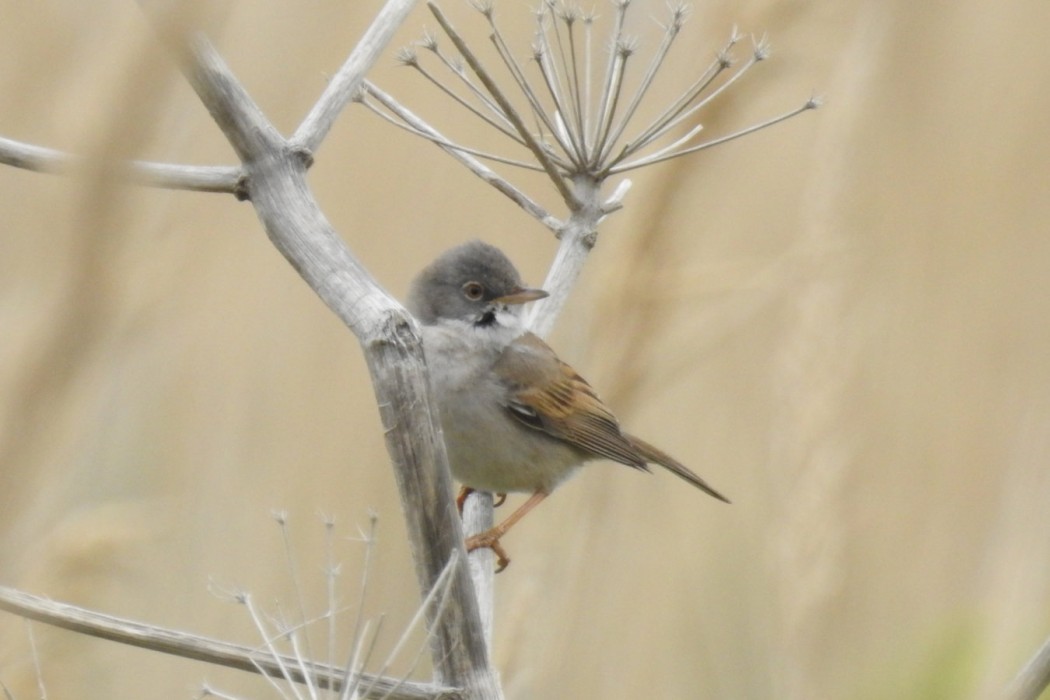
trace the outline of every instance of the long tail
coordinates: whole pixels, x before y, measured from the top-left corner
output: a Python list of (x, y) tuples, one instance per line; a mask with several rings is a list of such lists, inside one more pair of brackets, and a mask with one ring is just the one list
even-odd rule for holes
[(709, 485), (695, 473), (656, 447), (635, 436), (623, 434), (631, 442), (639, 454), (648, 462), (654, 462), (664, 467), (686, 481), (713, 497), (726, 503), (731, 503), (728, 499)]

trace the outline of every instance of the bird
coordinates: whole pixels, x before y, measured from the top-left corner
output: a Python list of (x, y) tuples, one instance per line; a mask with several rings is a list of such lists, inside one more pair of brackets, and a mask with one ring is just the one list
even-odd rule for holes
[(459, 502), (472, 490), (531, 493), (528, 499), (501, 523), (466, 540), (467, 551), (489, 547), (497, 555), (497, 571), (503, 571), (511, 560), (500, 541), (507, 531), (586, 462), (605, 458), (646, 472), (650, 463), (660, 465), (700, 490), (726, 504), (730, 501), (687, 467), (649, 443), (624, 431), (616, 418), (587, 381), (561, 359), (546, 342), (526, 328), (522, 315), (523, 305), (549, 296), (546, 291), (526, 286), (512, 262), (497, 247), (475, 239), (444, 252), (416, 276), (411, 285), (406, 307), (420, 323), (423, 349), (451, 470), (464, 487)]

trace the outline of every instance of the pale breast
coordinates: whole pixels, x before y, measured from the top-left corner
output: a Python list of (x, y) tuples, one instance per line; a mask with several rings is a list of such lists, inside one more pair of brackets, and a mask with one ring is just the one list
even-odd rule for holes
[(478, 489), (502, 492), (552, 490), (583, 462), (583, 454), (562, 442), (522, 425), (507, 414), (507, 389), (498, 380), (492, 369), (502, 350), (502, 344), (486, 342), (458, 329), (429, 326), (424, 328), (424, 344), (434, 397), (438, 405), (446, 445), (453, 474), (464, 484)]

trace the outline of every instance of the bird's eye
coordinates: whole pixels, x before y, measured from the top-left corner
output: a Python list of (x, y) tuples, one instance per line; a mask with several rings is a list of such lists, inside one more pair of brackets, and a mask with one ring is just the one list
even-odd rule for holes
[(484, 288), (479, 282), (471, 281), (463, 285), (462, 289), (465, 296), (468, 300), (477, 301), (482, 299), (484, 294)]

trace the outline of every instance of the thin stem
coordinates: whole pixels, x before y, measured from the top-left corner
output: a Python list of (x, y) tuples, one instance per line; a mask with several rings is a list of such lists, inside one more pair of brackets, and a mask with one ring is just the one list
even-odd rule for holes
[[(180, 657), (265, 675), (279, 672), (280, 663), (253, 648), (104, 614), (5, 587), (0, 585), (0, 609), (19, 616), (71, 631)], [(437, 685), (412, 682), (403, 685), (396, 697), (406, 700), (427, 700), (450, 690)], [(311, 663), (309, 670), (321, 687), (341, 688), (342, 669)], [(393, 686), (393, 679), (380, 679), (376, 684), (377, 698)], [(292, 674), (292, 680), (297, 683), (304, 681), (296, 669)], [(281, 664), (292, 663), (292, 658), (281, 656)], [(365, 679), (370, 682), (375, 678), (370, 674)]]
[(357, 93), (365, 76), (385, 49), (418, 0), (388, 0), (359, 41), (343, 65), (328, 83), (323, 93), (290, 140), (295, 146), (315, 152), (341, 112)]
[(621, 136), (650, 87), (657, 73), (662, 66), (681, 28), (684, 17), (680, 8), (673, 12), (672, 21), (666, 29), (660, 45), (654, 55), (631, 101), (625, 110), (617, 126), (606, 141), (606, 147), (596, 160), (603, 163), (607, 158), (609, 153)]
[(376, 545), (376, 536), (378, 521), (378, 515), (372, 511), (369, 515), (369, 528), (367, 534), (363, 533), (363, 538), (365, 550), (362, 568), (354, 627), (351, 638), (353, 646), (353, 653), (350, 658), (349, 666), (354, 672), (354, 682), (344, 687), (343, 695), (348, 696), (352, 693), (356, 693), (357, 686), (360, 682), (360, 668), (364, 666), (364, 661), (358, 657), (361, 642), (367, 624), (364, 618), (364, 611), (371, 574), (373, 556)]
[(490, 39), (497, 50), (498, 55), (511, 74), (513, 79), (521, 90), (529, 105), (534, 117), (540, 122), (545, 125), (562, 150), (571, 157), (572, 151), (570, 144), (563, 139), (563, 134), (551, 119), (538, 96), (528, 80), (523, 70), (514, 57), (493, 18), (490, 14), (488, 18), (492, 32)]
[[(473, 157), (454, 148), (437, 144), (468, 168), (476, 175), (508, 197), (532, 216), (552, 230), (557, 231), (562, 223), (550, 214), (539, 204)], [(413, 113), (405, 108), (390, 96), (366, 80), (364, 87), (365, 93), (373, 97), (407, 124), (420, 132), (436, 139), (447, 141), (440, 133)]]
[(627, 60), (634, 51), (626, 42), (617, 44), (614, 50), (615, 58), (612, 64), (613, 73), (609, 78), (603, 98), (602, 105), (602, 112), (604, 117), (599, 125), (598, 135), (594, 147), (595, 156), (590, 163), (590, 167), (597, 167), (600, 163), (601, 154), (606, 152), (611, 146), (609, 135), (622, 92), (625, 69)]
[[(368, 652), (363, 652), (365, 637), (353, 639), (352, 649), (349, 655), (344, 672), (342, 688), (338, 695), (339, 700), (349, 700), (357, 697), (357, 690), (361, 681), (361, 673), (364, 663), (360, 660), (363, 654), (366, 660), (371, 654), (371, 647)], [(364, 635), (368, 636), (370, 621), (365, 621), (361, 629)], [(377, 637), (373, 634), (372, 639), (374, 644)]]
[(571, 172), (579, 171), (583, 166), (584, 153), (572, 120), (572, 107), (566, 103), (559, 86), (561, 79), (556, 65), (550, 57), (550, 50), (548, 45), (533, 53), (542, 78), (554, 105), (554, 110), (556, 121), (553, 127), (555, 137), (572, 163)]
[[(524, 142), (514, 130), (505, 126), (486, 114), (438, 80), (416, 60), (404, 60), (405, 64), (417, 70), (422, 76), (455, 102), (520, 145), (525, 146)], [(497, 111), (505, 122), (505, 117)]]
[[(658, 128), (648, 139), (652, 141), (659, 138), (683, 121), (687, 119), (710, 103), (727, 90), (753, 68), (756, 64), (765, 59), (756, 52), (752, 58), (703, 99), (697, 102)], [(695, 99), (699, 94), (698, 93), (689, 100)], [(688, 101), (683, 107), (689, 105)]]
[[(552, 93), (558, 113), (562, 115), (569, 138), (573, 142), (576, 160), (585, 159), (585, 153), (582, 149), (582, 138), (578, 90), (573, 90), (573, 84), (579, 85), (575, 75), (570, 79), (570, 68), (575, 69), (574, 51), (566, 52), (566, 41), (573, 47), (573, 24), (576, 19), (572, 9), (562, 8), (561, 14), (555, 11), (553, 2), (548, 2), (548, 11), (551, 16), (551, 24), (557, 46), (557, 62), (551, 57), (548, 69), (558, 90)], [(568, 37), (563, 40), (559, 25), (559, 17), (566, 25)], [(547, 47), (551, 48), (546, 32), (541, 29), (541, 35)], [(558, 70), (559, 61), (563, 71)]]
[(29, 643), (33, 666), (37, 684), (38, 693), (40, 700), (47, 700), (47, 692), (40, 661), (40, 657), (32, 624), (27, 618), (24, 622)]
[(362, 99), (362, 103), (377, 115), (395, 126), (412, 134), (426, 139), (445, 149), (453, 150), (488, 160), (538, 172), (543, 172), (542, 168), (534, 163), (515, 160), (494, 154), (488, 153), (452, 142), (443, 137), (433, 136), (410, 125), (399, 121), (384, 112), (366, 99)]
[(281, 676), (287, 683), (297, 700), (303, 700), (303, 696), (293, 682), (293, 676), (289, 670), (290, 662), (295, 663), (295, 658), (290, 659), (279, 654), (249, 593), (244, 593), (238, 596), (238, 601), (246, 607), (257, 632), (263, 640), (263, 644), (270, 656), (276, 663)]
[(656, 155), (643, 158), (618, 166), (610, 168), (603, 174), (613, 175), (661, 162), (700, 151), (734, 140), (784, 121), (806, 111), (818, 108), (820, 104), (819, 100), (811, 97), (803, 106), (768, 120), (716, 139), (670, 154), (660, 156)]
[[(446, 607), (449, 602), (449, 583), (447, 580), (443, 585), (443, 589), (437, 599), (437, 609), (433, 614), (433, 619), (440, 619), (444, 612)], [(418, 665), (426, 648), (426, 644), (421, 644), (415, 656), (402, 677), (402, 680), (407, 681), (410, 675), (414, 672)], [(453, 551), (449, 564), (451, 566), (458, 557), (458, 552)], [(407, 639), (409, 629), (406, 629), (405, 638)], [(430, 630), (428, 630), (428, 635), (430, 634)], [(391, 692), (397, 688), (395, 687)]]
[(335, 522), (332, 517), (324, 517), (323, 521), (325, 529), (324, 547), (325, 555), (325, 572), (327, 607), (326, 623), (327, 631), (327, 640), (326, 649), (328, 666), (334, 666), (335, 660), (336, 634), (336, 618), (335, 611), (337, 607), (336, 580), (339, 573), (339, 567), (335, 564), (334, 555), (334, 542), (333, 542)]
[(309, 639), (306, 633), (305, 619), (303, 624), (295, 626), (289, 626), (283, 616), (280, 619), (282, 634), (288, 640), (292, 647), (293, 655), (301, 672), (307, 679), (306, 686), (310, 696), (311, 700), (319, 700), (317, 688), (313, 678), (307, 672), (307, 658), (312, 658), (308, 650), (304, 656), (302, 644), (298, 641), (302, 638), (306, 640), (308, 646)]
[(616, 0), (617, 9), (614, 29), (610, 47), (610, 54), (605, 74), (605, 82), (599, 102), (599, 110), (596, 118), (592, 124), (591, 143), (595, 144), (594, 149), (595, 154), (601, 151), (599, 134), (607, 120), (607, 111), (608, 97), (613, 87), (613, 75), (618, 53), (617, 49), (623, 38), (623, 31), (627, 8), (630, 0)]
[[(437, 56), (450, 72), (457, 76), (474, 97), (490, 111), (494, 117), (498, 119), (508, 128), (512, 130), (513, 126), (492, 99), (471, 80), (460, 62), (452, 60), (438, 48), (436, 39), (424, 39), (423, 44), (424, 48)], [(521, 142), (515, 133), (514, 138)]]
[(584, 152), (587, 157), (591, 157), (589, 144), (594, 142), (589, 140), (587, 125), (590, 123), (590, 115), (592, 100), (592, 77), (593, 69), (592, 52), (594, 15), (585, 15), (583, 20), (585, 28), (584, 35), (584, 59), (585, 63), (584, 74), (583, 97), (581, 101), (581, 119), (583, 123), (581, 130)]
[[(295, 560), (293, 548), (290, 540), (287, 519), (287, 513), (282, 511), (275, 514), (275, 519), (279, 526), (282, 536), (282, 541), (287, 565), (293, 588), (293, 594), (297, 603), (300, 619), (304, 625), (307, 619), (305, 608), (305, 597), (303, 593), (297, 564)], [(308, 657), (313, 658), (308, 635), (304, 626), (303, 631), (306, 647), (306, 653)], [(314, 688), (310, 685), (311, 695), (314, 695)]]
[(694, 99), (708, 88), (718, 76), (733, 64), (729, 54), (733, 46), (740, 40), (735, 31), (726, 45), (718, 52), (716, 59), (694, 83), (669, 107), (654, 119), (652, 123), (631, 141), (626, 144), (616, 160), (619, 161), (644, 147), (654, 139), (657, 132), (661, 133), (665, 125), (676, 117), (689, 106)]
[[(132, 183), (159, 188), (230, 194), (244, 194), (244, 169), (234, 166), (197, 166), (138, 161), (133, 161), (120, 165), (121, 177)], [(48, 174), (67, 174), (77, 172), (90, 166), (88, 161), (82, 157), (0, 136), (0, 164)]]
[[(695, 138), (703, 129), (702, 124), (698, 124), (690, 129), (687, 133), (670, 144), (646, 157), (654, 160), (654, 162), (661, 157), (673, 152), (677, 149), (682, 147), (686, 143)], [(610, 171), (617, 161), (613, 161), (613, 165), (607, 170)]]
[(603, 214), (607, 215), (624, 208), (623, 200), (633, 184), (630, 179), (625, 178), (618, 183), (613, 192), (601, 205), (601, 210)]
[[(399, 638), (380, 669), (379, 674), (383, 674), (398, 656), (409, 637), (411, 631), (421, 624), (430, 607), (437, 601), (438, 611), (428, 617), (432, 620), (439, 620), (449, 593), (449, 584), (452, 572), (457, 568), (459, 561), (457, 551), (453, 551), (444, 570), (428, 593)], [(366, 688), (365, 693), (371, 692), (372, 688)]]
[(428, 2), (428, 7), (441, 25), (467, 63), (513, 124), (555, 185), (570, 211), (574, 211), (581, 206), (547, 154), (534, 139), (516, 112), (459, 35), (449, 23), (439, 8), (432, 2)]
[(579, 68), (579, 57), (575, 27), (576, 20), (587, 22), (574, 14), (571, 20), (566, 19), (568, 30), (568, 38), (570, 49), (570, 64), (572, 71), (571, 93), (574, 98), (574, 113), (577, 119), (577, 131), (580, 139), (581, 157), (586, 158), (585, 125), (584, 110)]

